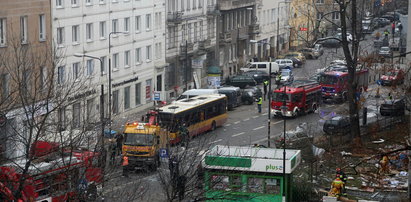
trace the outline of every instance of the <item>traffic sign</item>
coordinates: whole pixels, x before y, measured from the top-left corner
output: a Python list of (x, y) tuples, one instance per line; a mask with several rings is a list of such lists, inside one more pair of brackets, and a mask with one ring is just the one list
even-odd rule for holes
[(159, 91), (154, 91), (153, 95), (154, 93), (153, 100), (156, 101), (160, 101), (161, 99), (161, 95)]
[(308, 28), (306, 27), (300, 27), (300, 31), (308, 31)]
[(161, 158), (168, 158), (169, 154), (168, 156), (168, 149), (166, 148), (160, 148), (160, 150), (159, 154)]

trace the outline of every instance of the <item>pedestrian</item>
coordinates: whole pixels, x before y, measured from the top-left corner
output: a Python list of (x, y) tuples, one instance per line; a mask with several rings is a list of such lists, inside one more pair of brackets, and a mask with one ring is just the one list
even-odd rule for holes
[(266, 99), (267, 91), (267, 87), (269, 83), (266, 79), (263, 83), (264, 97), (264, 102)]
[(123, 156), (122, 169), (123, 173), (122, 171), (122, 176), (127, 177), (128, 177), (128, 167), (129, 163), (128, 158), (127, 156)]
[(262, 109), (261, 107), (263, 100), (261, 96), (257, 99), (258, 113), (261, 113)]
[(117, 155), (121, 155), (122, 149), (123, 140), (124, 140), (123, 134), (117, 133), (116, 136), (116, 145), (117, 145), (116, 147), (117, 151)]
[(258, 59), (256, 55), (254, 55), (253, 60), (254, 62), (258, 62)]

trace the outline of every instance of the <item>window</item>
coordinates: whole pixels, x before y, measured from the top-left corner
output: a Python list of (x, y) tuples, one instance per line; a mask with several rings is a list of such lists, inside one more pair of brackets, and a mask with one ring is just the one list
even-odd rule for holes
[(324, 4), (324, 0), (316, 0), (316, 3), (319, 4)]
[(62, 66), (60, 66), (58, 67), (57, 78), (58, 76), (57, 80), (58, 84), (63, 84), (65, 80), (64, 76), (65, 72), (64, 74), (64, 68), (66, 67)]
[(39, 39), (40, 41), (44, 41), (46, 38), (45, 22), (45, 16), (44, 14), (40, 14), (39, 17)]
[(193, 26), (194, 30), (194, 42), (197, 42), (197, 22), (194, 22), (194, 28)]
[(124, 110), (126, 110), (130, 108), (130, 86), (126, 87), (124, 89)]
[(86, 39), (88, 42), (93, 40), (93, 35), (92, 37), (93, 33), (93, 25), (92, 23), (88, 23), (87, 25), (86, 23)]
[(147, 61), (151, 60), (151, 45), (147, 46), (146, 47), (146, 60), (149, 60)]
[(41, 67), (40, 68), (40, 88), (44, 89), (48, 86), (46, 86), (47, 82), (47, 68), (43, 66)]
[(157, 75), (156, 81), (157, 81), (156, 89), (157, 88), (156, 90), (158, 91), (162, 91), (162, 75)]
[(100, 24), (100, 31), (99, 29), (100, 35), (100, 39), (105, 39), (106, 37), (106, 23), (105, 21), (101, 21)]
[(58, 29), (57, 27), (57, 43), (58, 45), (62, 45), (64, 42), (64, 29), (63, 27), (59, 27)]
[(119, 53), (115, 53), (114, 55), (113, 53), (113, 64), (112, 64), (114, 69), (118, 69), (119, 67)]
[(337, 12), (333, 12), (332, 15), (332, 19), (335, 20), (339, 20), (340, 18), (340, 14), (337, 10)]
[(185, 0), (181, 0), (181, 11), (184, 11), (185, 10), (184, 5)]
[(317, 20), (322, 20), (323, 12), (317, 12)]
[(88, 99), (87, 102), (87, 123), (92, 123), (92, 121), (95, 115), (94, 112), (93, 107), (95, 106), (94, 99), (95, 98), (90, 98), (92, 99)]
[(156, 43), (155, 46), (155, 52), (156, 56), (155, 54), (156, 59), (160, 59), (162, 55), (162, 49), (161, 51), (162, 46), (161, 48), (161, 43)]
[(119, 113), (119, 90), (115, 90), (114, 92), (113, 90), (113, 101), (112, 112), (115, 114)]
[(80, 113), (80, 103), (76, 103), (72, 105), (73, 109), (73, 115), (72, 124), (73, 128), (77, 128), (80, 127), (80, 118), (81, 120)]
[(87, 6), (88, 5), (92, 5), (92, 0), (85, 0)]
[(136, 64), (140, 64), (141, 62), (141, 48), (136, 48), (135, 53), (135, 60)]
[(112, 32), (118, 32), (118, 20), (117, 19), (113, 19), (112, 22)]
[(63, 6), (63, 0), (56, 0), (56, 7), (58, 8), (62, 8)]
[(196, 0), (192, 0), (193, 2), (192, 1), (193, 5), (193, 10), (196, 10), (196, 2), (197, 4)]
[(74, 44), (78, 44), (79, 42), (80, 35), (79, 34), (79, 25), (74, 25), (76, 26), (72, 26), (72, 41)]
[(64, 131), (66, 128), (66, 107), (62, 106), (62, 107), (58, 109), (58, 123), (59, 131)]
[(141, 83), (139, 83), (135, 85), (135, 103), (136, 105), (140, 105), (141, 103)]
[(130, 66), (130, 51), (128, 50), (129, 51), (125, 51), (124, 54), (124, 65), (126, 68)]
[(152, 83), (152, 79), (148, 79), (147, 81), (146, 79), (146, 101), (150, 101), (151, 100), (151, 96), (152, 88), (151, 89)]
[(157, 12), (159, 13), (156, 13), (155, 17), (156, 17), (155, 21), (156, 27), (157, 29), (161, 29), (162, 25), (162, 18), (161, 20), (162, 17), (161, 12)]
[(141, 30), (141, 16), (136, 16), (135, 19), (135, 30), (136, 32), (140, 32)]
[(101, 75), (104, 75), (106, 72), (107, 57), (105, 56), (101, 57), (100, 56), (101, 62), (100, 71)]
[(78, 62), (74, 63), (73, 64), (73, 78), (76, 82), (77, 79), (79, 79), (80, 73), (80, 63)]
[(202, 8), (203, 6), (203, 0), (199, 0), (198, 4), (198, 8)]
[(6, 19), (4, 18), (0, 18), (0, 46), (5, 46), (6, 44)]
[(188, 26), (187, 30), (188, 28), (188, 40), (187, 38), (188, 42), (191, 42), (191, 38), (192, 32), (191, 27), (191, 23), (189, 23)]
[(87, 76), (92, 76), (93, 74), (94, 67), (94, 63), (93, 59), (90, 59), (86, 61), (87, 72)]
[(150, 30), (151, 28), (151, 14), (146, 14), (146, 30)]
[(9, 94), (9, 74), (7, 73), (1, 75), (1, 100), (6, 100), (8, 98)]
[(21, 42), (22, 44), (26, 44), (28, 42), (27, 40), (28, 38), (27, 33), (28, 35), (27, 28), (27, 16), (21, 16), (20, 19), (20, 32)]
[(189, 11), (191, 8), (190, 9), (191, 5), (190, 7), (190, 1), (192, 0), (187, 0), (187, 9), (185, 9)]
[(76, 4), (78, 4), (77, 0), (71, 0), (72, 7), (77, 7), (78, 5)]
[(199, 33), (200, 37), (199, 35), (199, 40), (203, 40), (203, 21), (200, 21), (199, 24), (199, 31), (200, 29)]
[(130, 30), (130, 18), (128, 17), (124, 19), (124, 32), (129, 32)]

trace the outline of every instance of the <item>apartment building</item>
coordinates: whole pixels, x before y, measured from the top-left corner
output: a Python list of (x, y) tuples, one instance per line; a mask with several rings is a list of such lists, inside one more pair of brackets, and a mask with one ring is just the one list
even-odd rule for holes
[(217, 3), (220, 15), (218, 15), (218, 26), (217, 30), (218, 36), (217, 42), (219, 67), (221, 68), (223, 78), (234, 74), (238, 72), (240, 68), (246, 64), (248, 60), (252, 57), (251, 50), (250, 40), (254, 38), (259, 32), (259, 26), (257, 23), (255, 15), (256, 11), (256, 0), (219, 0)]
[(52, 72), (51, 56), (49, 50), (52, 37), (50, 27), (50, 6), (48, 0), (36, 0), (38, 1), (26, 0), (17, 1), (9, 0), (2, 0), (0, 8), (0, 162), (5, 159), (11, 158), (23, 155), (24, 139), (27, 134), (29, 120), (35, 120), (41, 117), (46, 113), (49, 105), (45, 100), (48, 94), (50, 86), (48, 73)]
[[(112, 105), (111, 110), (114, 119), (139, 110), (153, 103), (153, 92), (160, 92), (160, 97), (164, 100), (165, 46), (165, 5), (163, 0), (52, 0), (52, 31), (55, 48), (62, 53), (61, 63), (56, 68), (58, 85), (80, 81), (86, 81), (83, 88), (68, 98), (67, 106), (59, 111), (59, 119), (63, 124), (68, 120), (73, 120), (71, 127), (81, 127), (81, 122), (94, 123), (99, 121), (101, 85), (103, 85), (104, 92), (105, 112), (109, 109), (108, 104), (109, 76), (111, 76)], [(108, 70), (111, 66), (111, 74)]]
[(314, 4), (312, 0), (295, 0), (291, 2), (291, 6), (289, 15), (290, 31), (290, 49), (296, 50), (300, 48), (305, 47), (309, 44), (312, 44), (313, 41), (319, 33), (316, 27), (317, 23), (316, 14), (317, 11)]
[(255, 47), (255, 51), (252, 53), (260, 60), (267, 61), (269, 56), (274, 57), (279, 53), (287, 51), (289, 46), (290, 26), (289, 22), (290, 2), (283, 1), (279, 0), (259, 0), (256, 7), (257, 9), (257, 22), (261, 28), (260, 27), (260, 32), (255, 38), (258, 42), (257, 44), (253, 44), (253, 47)]
[(216, 10), (216, 0), (167, 0), (167, 20), (166, 24), (167, 28), (166, 41), (166, 59), (168, 66), (166, 69), (166, 84), (167, 98), (171, 98), (176, 96), (186, 90), (193, 88), (202, 88), (207, 87), (207, 67), (215, 63), (216, 57), (215, 47), (216, 43), (216, 21), (218, 12)]
[(317, 11), (316, 15), (317, 23), (321, 23), (318, 25), (319, 29), (319, 34), (323, 37), (334, 35), (336, 32), (340, 23), (340, 13), (334, 11), (339, 11), (340, 9), (339, 5), (333, 0), (315, 0), (314, 5)]

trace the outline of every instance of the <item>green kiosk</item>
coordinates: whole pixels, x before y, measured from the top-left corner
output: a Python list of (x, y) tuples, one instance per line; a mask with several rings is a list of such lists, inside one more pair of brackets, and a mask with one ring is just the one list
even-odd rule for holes
[(205, 195), (207, 201), (271, 201), (283, 201), (283, 190), (286, 194), (286, 201), (291, 201), (291, 189), (292, 173), (301, 161), (301, 150), (286, 150), (285, 169), (285, 181), (283, 177), (283, 149), (244, 147), (216, 145), (206, 153), (202, 163), (204, 169)]

